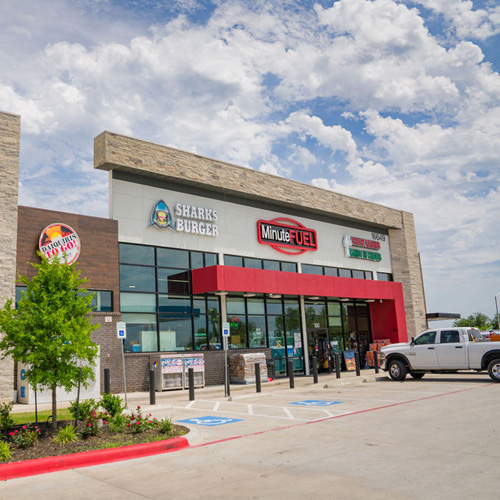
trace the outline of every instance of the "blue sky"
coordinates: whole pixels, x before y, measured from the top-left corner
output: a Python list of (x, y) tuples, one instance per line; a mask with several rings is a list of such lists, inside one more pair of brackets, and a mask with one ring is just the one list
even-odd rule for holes
[(146, 0), (3, 0), (0, 6), (0, 109), (23, 117), (19, 204), (107, 217), (108, 191), (106, 174), (92, 168), (93, 137), (107, 130), (190, 151), (414, 213), (429, 312), (458, 312), (464, 316), (477, 311), (493, 316), (495, 294), (500, 292), (500, 187), (500, 6), (497, 1), (428, 0), (246, 1)]

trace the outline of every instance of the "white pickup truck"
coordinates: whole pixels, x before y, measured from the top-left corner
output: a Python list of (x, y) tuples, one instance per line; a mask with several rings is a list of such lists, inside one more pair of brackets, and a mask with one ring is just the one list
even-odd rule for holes
[(403, 381), (408, 373), (414, 378), (418, 379), (423, 377), (425, 373), (432, 372), (437, 373), (456, 372), (460, 370), (487, 370), (491, 379), (496, 382), (500, 382), (500, 342), (492, 342), (483, 339), (479, 330), (471, 328), (450, 327), (425, 331), (408, 343), (391, 344), (380, 349), (381, 366), (393, 380)]

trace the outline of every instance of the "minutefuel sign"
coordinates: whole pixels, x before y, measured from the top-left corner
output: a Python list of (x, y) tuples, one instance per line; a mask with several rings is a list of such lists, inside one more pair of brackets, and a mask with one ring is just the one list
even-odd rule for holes
[(307, 228), (300, 223), (292, 219), (284, 218), (277, 218), (269, 221), (261, 220), (257, 222), (258, 243), (270, 245), (279, 252), (291, 255), (296, 255), (301, 254), (307, 251), (317, 251), (317, 235), (314, 229)]

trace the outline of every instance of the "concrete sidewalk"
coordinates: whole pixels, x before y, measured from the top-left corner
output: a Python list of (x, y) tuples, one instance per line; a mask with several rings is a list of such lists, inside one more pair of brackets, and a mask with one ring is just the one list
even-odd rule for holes
[[(312, 376), (295, 376), (294, 381), (295, 388), (322, 387), (326, 386), (330, 387), (363, 384), (374, 382), (378, 377), (386, 378), (385, 373), (381, 371), (377, 375), (373, 369), (364, 369), (358, 377), (355, 372), (341, 372), (341, 378), (337, 379), (335, 373), (318, 374), (318, 384), (314, 384)], [(189, 389), (175, 389), (177, 390), (164, 391), (155, 393), (156, 405), (150, 405), (150, 392), (133, 392), (127, 394), (127, 408), (132, 409), (138, 405), (146, 407), (151, 411), (162, 406), (171, 404), (172, 400), (188, 401), (189, 397)], [(255, 384), (231, 384), (230, 389), (230, 395), (227, 400), (231, 400), (257, 393)], [(225, 397), (224, 385), (216, 385), (195, 389), (195, 398), (212, 397)], [(272, 393), (274, 389), (281, 389), (290, 387), (288, 378), (279, 378), (261, 384), (262, 394)], [(35, 412), (35, 404), (13, 404), (12, 413)], [(51, 409), (51, 403), (41, 403), (36, 406), (39, 412)], [(57, 402), (57, 409), (68, 408), (72, 402)], [(125, 395), (121, 392), (120, 397), (125, 401)]]

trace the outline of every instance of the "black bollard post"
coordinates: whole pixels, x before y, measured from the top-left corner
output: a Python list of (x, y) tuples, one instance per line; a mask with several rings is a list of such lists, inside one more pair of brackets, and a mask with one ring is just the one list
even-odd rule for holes
[(375, 373), (379, 374), (379, 364), (378, 351), (374, 351), (374, 363)]
[(341, 378), (341, 357), (339, 353), (336, 353), (335, 356), (335, 361), (336, 377), (337, 379)]
[(318, 357), (314, 356), (312, 358), (312, 365), (313, 379), (313, 383), (316, 384), (318, 383), (318, 369), (317, 358)]
[(292, 390), (294, 387), (294, 376), (293, 365), (293, 361), (289, 359), (287, 362), (288, 372), (290, 387)]
[(261, 392), (261, 382), (260, 367), (260, 363), (255, 363), (255, 370), (256, 388), (256, 392), (259, 393)]
[(155, 405), (156, 403), (155, 382), (155, 370), (150, 370), (149, 375), (149, 380), (150, 384), (149, 388), (150, 396), (150, 405)]
[(104, 393), (106, 394), (110, 394), (111, 390), (110, 389), (110, 370), (109, 368), (105, 368), (104, 371)]
[(227, 379), (225, 383), (226, 387), (225, 386), (226, 392), (225, 396), (229, 397), (230, 395), (230, 377), (229, 364), (226, 365), (227, 373)]
[(188, 371), (189, 387), (189, 398), (190, 402), (195, 400), (194, 389), (194, 369), (189, 367)]
[(357, 351), (355, 351), (355, 356), (356, 372), (356, 376), (360, 376), (360, 361), (359, 352)]

